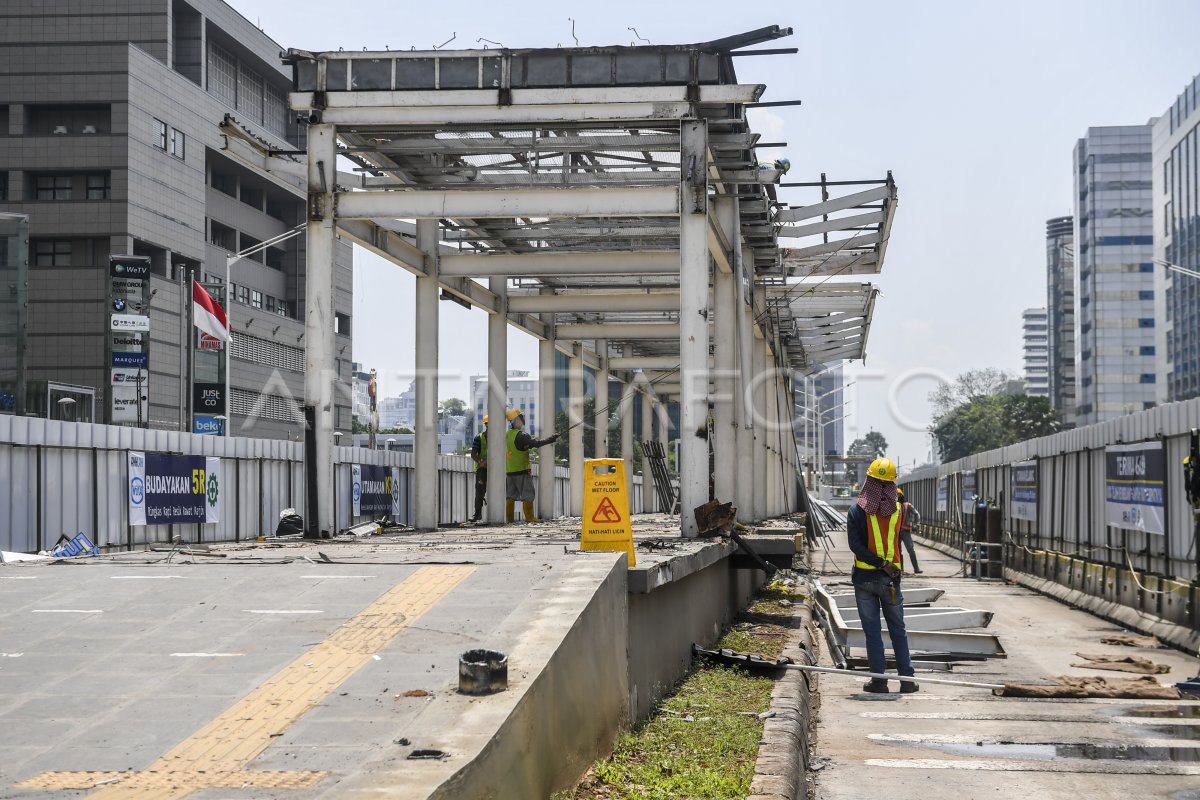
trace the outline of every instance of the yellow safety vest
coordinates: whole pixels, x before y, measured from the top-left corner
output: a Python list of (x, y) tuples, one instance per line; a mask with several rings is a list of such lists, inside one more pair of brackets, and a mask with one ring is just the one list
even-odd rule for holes
[[(868, 547), (873, 554), (900, 567), (900, 554), (898, 544), (898, 533), (901, 514), (901, 505), (897, 503), (895, 512), (889, 517), (886, 541), (880, 527), (877, 515), (871, 514), (866, 515), (869, 534), (868, 539)], [(860, 569), (873, 570), (880, 568), (857, 559), (854, 566)]]

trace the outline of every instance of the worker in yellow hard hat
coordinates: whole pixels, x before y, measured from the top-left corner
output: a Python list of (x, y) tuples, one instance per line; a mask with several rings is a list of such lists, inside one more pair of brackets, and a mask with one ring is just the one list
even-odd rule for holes
[[(878, 457), (870, 464), (856, 503), (849, 510), (847, 524), (849, 545), (855, 558), (851, 576), (860, 623), (865, 638), (870, 673), (883, 674), (886, 667), (880, 615), (886, 622), (899, 675), (901, 693), (918, 692), (918, 683), (902, 679), (914, 674), (905, 625), (901, 590), (902, 560), (900, 529), (903, 508), (897, 491), (897, 465), (888, 458)], [(883, 693), (889, 692), (887, 679), (871, 678), (864, 687), (866, 692)]]
[(474, 504), (474, 512), (470, 522), (477, 523), (481, 521), (483, 507), (487, 485), (487, 428), (489, 417), (485, 414), (482, 419), (482, 432), (473, 438), (471, 450), (471, 457), (475, 465)]
[(534, 515), (533, 503), (535, 496), (534, 482), (532, 478), (529, 451), (534, 448), (552, 444), (558, 440), (558, 433), (543, 439), (535, 439), (525, 431), (525, 417), (519, 409), (511, 409), (505, 414), (510, 426), (506, 434), (506, 490), (505, 521), (510, 524), (515, 521), (515, 501), (521, 500), (524, 518), (528, 522), (540, 522)]

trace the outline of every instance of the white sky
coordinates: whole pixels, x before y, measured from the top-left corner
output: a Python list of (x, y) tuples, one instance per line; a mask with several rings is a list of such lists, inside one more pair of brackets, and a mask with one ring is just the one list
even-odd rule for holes
[[(512, 47), (572, 46), (571, 20), (582, 45), (630, 44), (633, 28), (654, 44), (706, 41), (772, 24), (794, 27), (795, 36), (766, 46), (799, 46), (799, 55), (738, 59), (739, 81), (767, 83), (766, 100), (802, 100), (804, 105), (758, 111), (755, 123), (766, 139), (790, 143), (785, 153), (792, 161), (791, 181), (881, 178), (890, 168), (898, 182), (900, 202), (883, 273), (865, 368), (848, 368), (847, 443), (871, 427), (884, 433), (902, 467), (925, 461), (929, 448), (926, 394), (934, 384), (921, 374), (955, 374), (992, 365), (1019, 373), (1021, 365), (1021, 310), (1046, 304), (1044, 232), (1046, 218), (1071, 213), (1071, 150), (1088, 126), (1140, 124), (1165, 111), (1200, 67), (1194, 35), (1200, 28), (1200, 4), (1190, 0), (1027, 0), (982, 4), (958, 0), (752, 4), (717, 2), (498, 3), (463, 0), (450, 5), (361, 0), (340, 4), (310, 0), (227, 0), (283, 46), (320, 50), (426, 49), (456, 36), (452, 47), (482, 47), (481, 37)], [(380, 370), (384, 397), (404, 390), (413, 364), (412, 276), (374, 256), (359, 252), (355, 267), (355, 359)], [(486, 315), (441, 302), (441, 397), (467, 397), (467, 377), (486, 369)], [(536, 343), (510, 328), (509, 366), (537, 371)], [(812, 199), (795, 189), (781, 191), (781, 200), (801, 204)]]

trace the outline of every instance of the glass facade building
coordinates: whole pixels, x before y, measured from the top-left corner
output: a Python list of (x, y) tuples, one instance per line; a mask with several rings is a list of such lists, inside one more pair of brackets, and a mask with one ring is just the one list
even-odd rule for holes
[(1152, 407), (1157, 403), (1156, 331), (1153, 243), (1151, 124), (1089, 128), (1074, 150), (1075, 215), (1077, 425), (1086, 425)]
[(1066, 216), (1049, 219), (1046, 224), (1047, 284), (1048, 384), (1050, 402), (1064, 428), (1074, 427), (1076, 410), (1075, 321), (1074, 217)]
[(1154, 250), (1157, 314), (1160, 323), (1157, 345), (1162, 356), (1158, 392), (1158, 402), (1183, 400), (1200, 396), (1200, 278), (1167, 268), (1163, 261), (1193, 271), (1200, 270), (1200, 179), (1200, 76), (1196, 76), (1171, 107), (1155, 121), (1153, 132), (1153, 191), (1155, 246)]
[(1024, 310), (1022, 314), (1023, 326), (1023, 350), (1025, 393), (1030, 396), (1041, 397), (1050, 397), (1049, 372), (1048, 317), (1046, 308), (1037, 308)]

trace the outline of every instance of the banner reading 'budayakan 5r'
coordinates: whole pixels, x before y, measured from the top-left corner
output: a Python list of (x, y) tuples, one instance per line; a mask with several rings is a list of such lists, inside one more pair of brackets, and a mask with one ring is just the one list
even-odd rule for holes
[(192, 523), (217, 523), (220, 519), (221, 475), (220, 458), (129, 451), (128, 458), (130, 525), (150, 525)]

